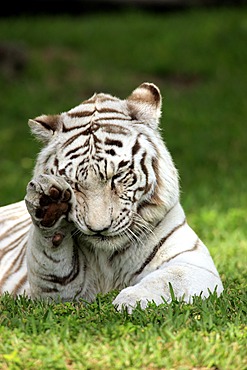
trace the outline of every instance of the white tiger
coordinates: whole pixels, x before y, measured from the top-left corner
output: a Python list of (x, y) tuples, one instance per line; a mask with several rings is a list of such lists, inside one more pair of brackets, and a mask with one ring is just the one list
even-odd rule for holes
[(205, 297), (215, 290), (219, 296), (223, 289), (221, 280), (208, 250), (192, 229), (187, 224), (184, 212), (180, 204), (178, 175), (170, 155), (162, 140), (158, 126), (161, 113), (161, 97), (158, 87), (151, 83), (142, 83), (125, 101), (107, 94), (96, 94), (76, 107), (59, 115), (44, 115), (28, 121), (33, 133), (45, 145), (38, 156), (32, 180), (28, 183), (25, 201), (0, 208), (0, 285), (1, 293), (8, 291), (13, 294), (27, 294), (34, 298), (46, 298), (65, 301), (81, 299), (93, 301), (98, 293), (106, 293), (112, 290), (121, 290), (113, 302), (118, 310), (125, 308), (131, 313), (138, 303), (144, 309), (152, 301), (158, 305), (165, 301), (171, 302), (171, 286), (176, 297), (189, 302), (194, 295)]

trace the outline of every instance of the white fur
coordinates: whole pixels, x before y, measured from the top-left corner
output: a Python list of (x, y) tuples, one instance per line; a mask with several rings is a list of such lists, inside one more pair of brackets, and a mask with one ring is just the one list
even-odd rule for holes
[[(37, 158), (33, 179), (28, 185), (25, 199), (30, 218), (23, 202), (8, 206), (8, 213), (5, 208), (0, 209), (0, 225), (7, 225), (8, 230), (0, 240), (0, 251), (9, 262), (0, 271), (0, 287), (2, 292), (25, 292), (33, 297), (67, 300), (82, 298), (91, 302), (98, 293), (106, 293), (114, 289), (121, 290), (113, 303), (119, 311), (125, 307), (131, 313), (139, 301), (142, 308), (146, 308), (149, 301), (153, 301), (158, 304), (171, 301), (170, 283), (176, 297), (189, 302), (195, 294), (205, 297), (215, 290), (219, 296), (223, 289), (220, 278), (208, 250), (195, 233), (187, 224), (183, 210), (179, 202), (179, 191), (178, 174), (171, 157), (161, 138), (158, 126), (161, 109), (161, 98), (158, 88), (152, 84), (145, 83), (136, 89), (125, 101), (103, 94), (95, 95), (85, 103), (54, 117), (44, 115), (28, 122), (32, 130), (46, 145)], [(50, 217), (55, 223), (44, 227), (42, 212), (52, 208), (49, 202), (48, 207), (39, 205), (49, 199), (53, 186), (60, 191), (60, 199), (51, 201), (55, 208)], [(24, 254), (18, 274), (13, 272), (13, 257), (8, 251), (9, 246), (13, 246), (13, 256)], [(23, 216), (25, 220), (25, 228), (19, 243), (15, 244), (18, 226)], [(15, 279), (24, 274), (28, 273), (28, 280), (16, 289)], [(53, 214), (60, 210), (61, 204), (66, 208), (63, 214), (57, 218)], [(55, 245), (54, 238), (62, 235), (59, 245)], [(18, 218), (13, 222), (13, 213), (16, 208)], [(66, 192), (70, 193), (70, 199), (64, 201)], [(114, 154), (108, 154), (110, 148)]]

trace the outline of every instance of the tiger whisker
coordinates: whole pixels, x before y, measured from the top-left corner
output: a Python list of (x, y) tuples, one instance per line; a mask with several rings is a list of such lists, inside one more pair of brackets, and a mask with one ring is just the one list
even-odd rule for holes
[(130, 241), (135, 242), (139, 242), (137, 243), (143, 244), (143, 242), (141, 238), (132, 230), (129, 227), (126, 231), (127, 233), (128, 238), (129, 236)]
[(83, 232), (78, 229), (76, 229), (72, 231), (70, 237), (72, 239), (78, 236), (83, 236), (84, 235)]
[(134, 228), (135, 228), (142, 234), (144, 235), (142, 236), (153, 234), (151, 235), (155, 236), (154, 229), (154, 228), (137, 213), (134, 213), (133, 216), (134, 224), (133, 222)]

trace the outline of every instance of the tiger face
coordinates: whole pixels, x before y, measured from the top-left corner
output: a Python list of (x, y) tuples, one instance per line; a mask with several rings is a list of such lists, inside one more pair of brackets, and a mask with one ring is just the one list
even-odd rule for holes
[[(74, 199), (70, 213), (70, 220), (88, 243), (103, 247), (113, 246), (117, 248), (129, 241), (138, 240), (145, 232), (149, 233), (158, 221), (159, 213), (164, 211), (167, 206), (160, 194), (164, 197), (164, 180), (174, 184), (174, 193), (177, 194), (176, 171), (171, 159), (159, 135), (158, 127), (161, 105), (161, 98), (158, 88), (152, 84), (144, 83), (134, 91), (128, 99), (123, 100), (104, 94), (96, 94), (90, 99), (67, 112), (54, 116), (41, 116), (29, 121), (32, 130), (46, 145), (39, 155), (34, 175), (46, 174), (64, 178), (73, 191)], [(167, 162), (166, 175), (162, 174), (159, 168), (162, 160)]]

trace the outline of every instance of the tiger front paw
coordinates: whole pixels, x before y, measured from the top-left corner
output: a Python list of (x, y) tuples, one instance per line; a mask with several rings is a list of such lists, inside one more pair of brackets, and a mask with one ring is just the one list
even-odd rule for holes
[(116, 308), (118, 311), (127, 310), (128, 313), (131, 314), (135, 308), (139, 305), (140, 308), (144, 310), (151, 302), (156, 304), (157, 305), (164, 303), (164, 299), (160, 295), (150, 291), (144, 287), (136, 286), (131, 286), (122, 290), (115, 299), (112, 303)]
[(60, 220), (67, 217), (71, 209), (73, 198), (73, 192), (69, 185), (63, 178), (44, 174), (45, 175), (40, 175), (36, 178), (30, 181), (27, 187), (27, 192), (25, 198), (26, 205), (34, 223), (41, 228), (51, 228)]

